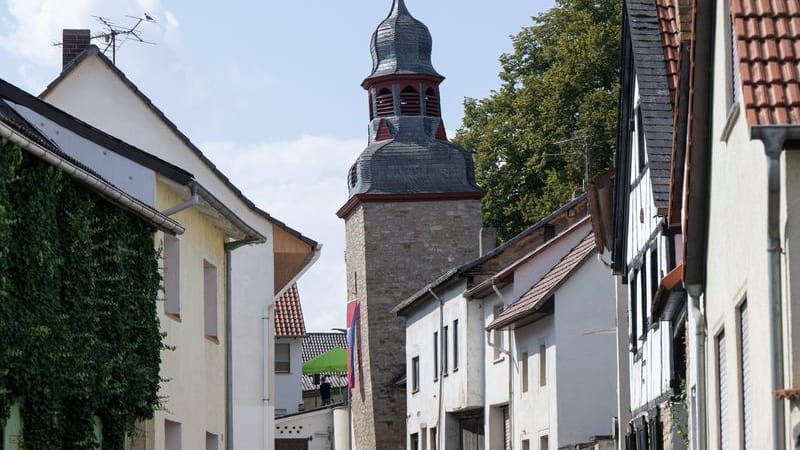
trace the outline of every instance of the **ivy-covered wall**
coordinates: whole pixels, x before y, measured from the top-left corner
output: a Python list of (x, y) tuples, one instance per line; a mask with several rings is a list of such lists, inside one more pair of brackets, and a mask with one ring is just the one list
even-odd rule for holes
[(156, 310), (156, 302), (161, 280), (158, 269), (158, 254), (154, 247), (153, 229), (80, 186), (58, 169), (41, 162), (7, 141), (0, 140), (0, 425), (6, 419), (12, 403), (20, 403), (23, 425), (23, 448), (30, 450), (93, 449), (99, 447), (94, 433), (95, 417), (101, 420), (103, 449), (123, 449), (125, 434), (135, 421), (151, 418), (159, 403), (159, 371), (162, 342)]

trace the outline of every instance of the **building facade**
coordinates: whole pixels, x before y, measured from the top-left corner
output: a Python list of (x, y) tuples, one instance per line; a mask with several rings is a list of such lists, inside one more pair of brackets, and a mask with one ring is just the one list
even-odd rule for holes
[(345, 221), (346, 239), (347, 290), (349, 298), (360, 301), (356, 349), (356, 385), (352, 392), (353, 449), (399, 449), (405, 447), (406, 425), (406, 401), (404, 388), (396, 383), (405, 373), (404, 360), (403, 323), (391, 313), (392, 309), (422, 285), (453, 266), (475, 258), (478, 254), (479, 233), (482, 223), (480, 199), (484, 195), (474, 182), (472, 159), (466, 151), (448, 141), (440, 113), (439, 85), (444, 78), (435, 71), (431, 63), (432, 38), (426, 26), (411, 16), (403, 0), (395, 0), (388, 16), (378, 27), (372, 39), (373, 70), (361, 85), (369, 92), (369, 143), (348, 174), (349, 200), (336, 214)]

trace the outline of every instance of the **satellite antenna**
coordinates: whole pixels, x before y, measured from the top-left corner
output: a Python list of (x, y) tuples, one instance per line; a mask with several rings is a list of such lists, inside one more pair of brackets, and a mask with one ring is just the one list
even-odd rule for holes
[[(129, 40), (140, 43), (152, 45), (157, 45), (153, 42), (146, 41), (142, 37), (142, 32), (138, 29), (142, 23), (158, 23), (149, 14), (145, 13), (140, 17), (126, 16), (126, 17), (135, 21), (133, 25), (125, 27), (115, 24), (111, 19), (99, 16), (93, 16), (99, 24), (103, 27), (103, 31), (92, 35), (90, 40), (100, 40), (104, 46), (102, 49), (103, 54), (107, 54), (109, 50), (111, 51), (112, 63), (116, 66), (116, 52), (123, 44)], [(64, 43), (56, 41), (52, 44), (55, 46), (60, 46)]]

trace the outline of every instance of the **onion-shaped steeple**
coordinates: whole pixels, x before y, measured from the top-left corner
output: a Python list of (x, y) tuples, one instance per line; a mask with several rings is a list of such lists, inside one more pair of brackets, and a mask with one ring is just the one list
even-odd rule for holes
[(368, 80), (389, 75), (404, 74), (410, 74), (427, 75), (438, 78), (443, 78), (434, 69), (431, 61), (432, 45), (432, 38), (428, 29), (423, 23), (411, 16), (403, 0), (395, 0), (388, 16), (378, 27), (372, 36), (371, 47), (373, 62), (373, 71), (367, 78)]

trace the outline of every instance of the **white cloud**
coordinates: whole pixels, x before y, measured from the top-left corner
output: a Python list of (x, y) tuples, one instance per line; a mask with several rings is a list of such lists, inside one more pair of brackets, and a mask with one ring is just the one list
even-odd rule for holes
[(311, 331), (327, 331), (333, 327), (344, 327), (345, 307), (344, 222), (334, 214), (347, 200), (346, 174), (349, 167), (364, 147), (364, 139), (341, 139), (324, 136), (304, 136), (296, 140), (250, 145), (240, 145), (230, 142), (209, 143), (201, 147), (211, 160), (253, 201), (275, 217), (307, 236), (323, 244), (322, 256), (316, 264), (301, 280), (299, 284), (307, 329)]

